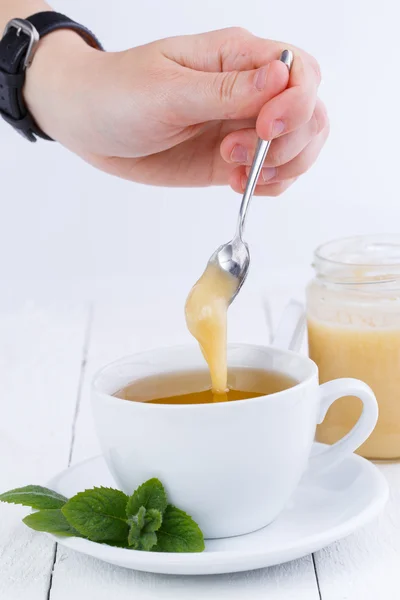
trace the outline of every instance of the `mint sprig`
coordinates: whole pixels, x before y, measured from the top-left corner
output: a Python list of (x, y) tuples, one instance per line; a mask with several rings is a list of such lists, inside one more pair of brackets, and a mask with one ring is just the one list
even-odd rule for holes
[(163, 516), (162, 512), (158, 509), (152, 508), (147, 509), (143, 506), (141, 506), (136, 514), (128, 518), (128, 522), (130, 527), (128, 537), (128, 544), (134, 549), (150, 550), (157, 542), (157, 537), (155, 532), (161, 527)]
[(166, 552), (200, 552), (204, 550), (204, 539), (201, 530), (191, 517), (183, 511), (168, 503), (167, 496), (161, 482), (154, 477), (143, 484), (129, 497), (122, 492), (111, 488), (97, 487), (79, 493), (69, 499), (47, 488), (32, 485), (11, 490), (0, 495), (0, 501), (28, 506), (38, 510), (23, 519), (26, 525), (35, 530), (51, 533), (56, 535), (82, 537), (94, 542), (106, 543), (112, 546), (136, 550)]

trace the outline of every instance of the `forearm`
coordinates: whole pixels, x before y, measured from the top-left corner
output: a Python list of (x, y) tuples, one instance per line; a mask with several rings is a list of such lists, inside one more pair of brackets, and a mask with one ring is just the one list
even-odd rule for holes
[(43, 0), (0, 0), (0, 31), (3, 31), (8, 21), (14, 18), (25, 18), (35, 13), (43, 11), (52, 10), (50, 6)]

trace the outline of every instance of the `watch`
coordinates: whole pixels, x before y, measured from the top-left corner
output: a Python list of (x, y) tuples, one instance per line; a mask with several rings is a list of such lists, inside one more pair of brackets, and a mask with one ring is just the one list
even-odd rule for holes
[(28, 110), (23, 97), (23, 88), (25, 80), (25, 71), (31, 65), (37, 45), (42, 37), (58, 29), (70, 29), (76, 31), (90, 46), (103, 51), (101, 44), (90, 30), (60, 13), (49, 11), (34, 14), (26, 19), (15, 18), (9, 21), (5, 28), (3, 36), (0, 42), (0, 113), (4, 120), (16, 129), (23, 137), (32, 142), (36, 142), (37, 137), (51, 141), (53, 140), (41, 130)]

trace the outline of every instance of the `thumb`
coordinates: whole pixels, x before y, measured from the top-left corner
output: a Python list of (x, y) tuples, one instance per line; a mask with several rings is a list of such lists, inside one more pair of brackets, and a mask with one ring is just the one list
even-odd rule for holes
[(208, 72), (186, 69), (186, 84), (182, 89), (186, 101), (180, 105), (180, 109), (185, 115), (189, 124), (222, 119), (239, 119), (256, 118), (264, 104), (284, 90), (288, 86), (289, 76), (287, 66), (277, 59), (258, 69), (244, 71)]

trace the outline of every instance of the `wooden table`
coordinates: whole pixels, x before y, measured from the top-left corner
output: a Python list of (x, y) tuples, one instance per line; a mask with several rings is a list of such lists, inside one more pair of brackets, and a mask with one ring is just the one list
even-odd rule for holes
[[(99, 453), (90, 411), (90, 383), (96, 370), (108, 362), (137, 350), (189, 341), (181, 312), (187, 287), (148, 280), (139, 291), (127, 293), (122, 282), (105, 282), (82, 294), (79, 283), (61, 288), (59, 282), (28, 300), (22, 285), (18, 292), (5, 290), (0, 305), (0, 487), (1, 491), (30, 483), (44, 484), (52, 475), (68, 466)], [(240, 599), (262, 600), (398, 600), (400, 596), (400, 464), (380, 466), (389, 483), (392, 495), (385, 512), (373, 523), (349, 537), (313, 555), (281, 566), (249, 572), (216, 576), (192, 577), (152, 575), (118, 568), (57, 546), (44, 535), (33, 532), (20, 522), (26, 508), (0, 504), (0, 600), (154, 600)], [(230, 308), (230, 339), (268, 344), (272, 328), (292, 291), (278, 286), (268, 292), (270, 310), (267, 318), (258, 294), (249, 284)]]

